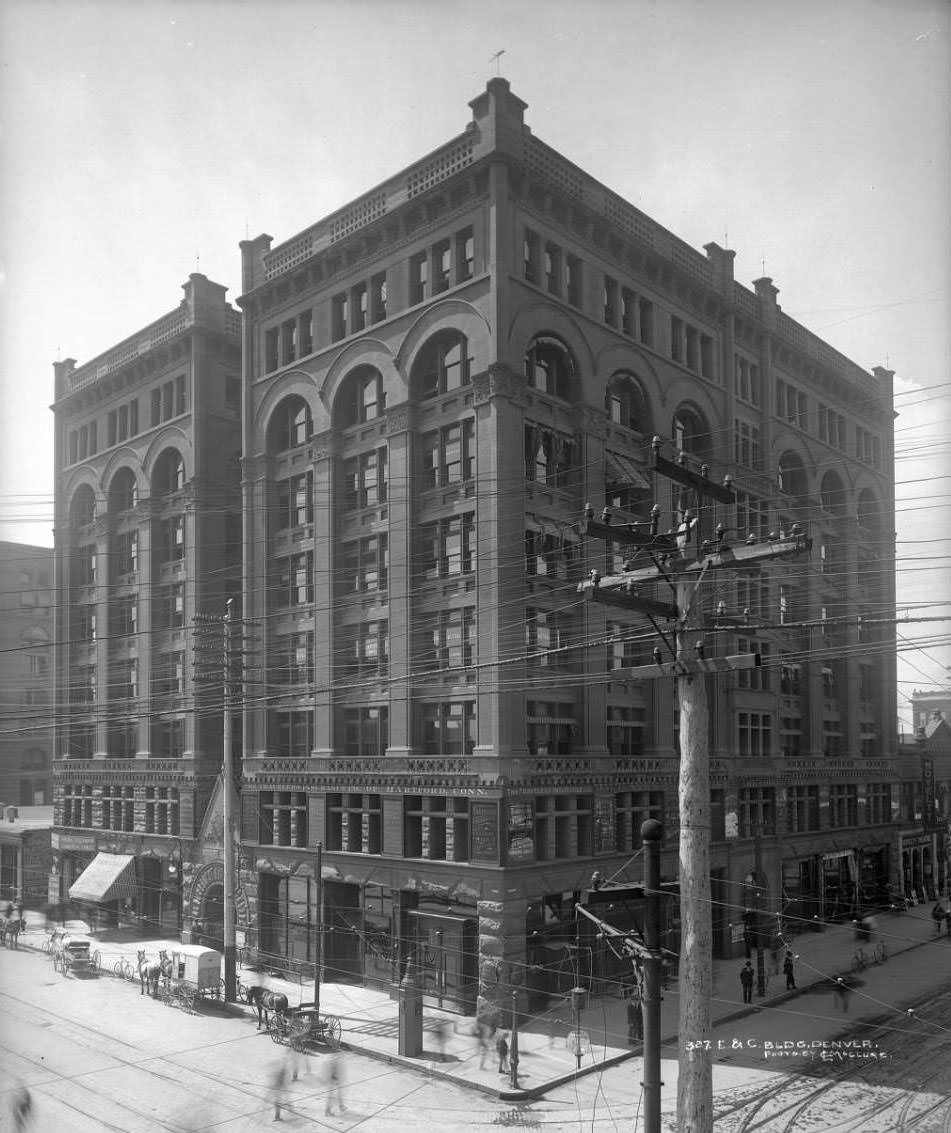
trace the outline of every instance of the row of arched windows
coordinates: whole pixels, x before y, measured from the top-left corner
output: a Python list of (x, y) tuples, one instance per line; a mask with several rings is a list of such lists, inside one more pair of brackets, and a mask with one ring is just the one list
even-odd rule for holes
[[(161, 453), (155, 464), (150, 483), (152, 498), (161, 498), (175, 493), (183, 488), (185, 483), (185, 467), (183, 458), (177, 449), (169, 448)], [(134, 508), (138, 502), (138, 482), (134, 473), (129, 467), (120, 467), (112, 476), (106, 489), (106, 510), (111, 516)], [(90, 485), (84, 484), (79, 486), (73, 495), (70, 504), (70, 522), (73, 527), (85, 526), (93, 521), (96, 515), (96, 502), (94, 492)]]
[[(471, 360), (467, 338), (458, 331), (444, 331), (432, 337), (420, 351), (410, 374), (411, 394), (423, 401), (465, 386), (471, 380)], [(532, 339), (524, 357), (524, 371), (528, 387), (554, 397), (570, 401), (576, 394), (578, 370), (573, 354), (561, 339), (544, 333)], [(373, 366), (363, 365), (346, 376), (334, 404), (332, 419), (334, 427), (345, 428), (377, 419), (386, 409), (382, 375)], [(605, 392), (604, 410), (611, 421), (648, 437), (658, 431), (645, 390), (634, 372), (620, 370), (610, 377)], [(293, 395), (282, 401), (269, 422), (266, 443), (268, 451), (274, 455), (307, 442), (314, 432), (310, 408), (301, 396)], [(702, 412), (695, 406), (687, 404), (679, 406), (670, 423), (670, 437), (676, 449), (699, 459), (709, 459), (713, 454), (713, 434)], [(797, 501), (808, 498), (808, 478), (801, 458), (793, 451), (782, 454), (777, 467), (777, 483), (781, 492)], [(835, 516), (846, 515), (848, 494), (838, 474), (827, 471), (820, 484), (820, 499), (823, 509)], [(878, 527), (878, 508), (874, 493), (865, 488), (858, 496), (859, 522), (870, 528)]]

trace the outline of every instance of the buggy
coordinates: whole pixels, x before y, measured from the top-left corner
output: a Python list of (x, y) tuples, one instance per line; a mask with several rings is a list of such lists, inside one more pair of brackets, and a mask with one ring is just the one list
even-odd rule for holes
[(285, 1012), (275, 1012), (269, 1018), (267, 1026), (268, 1032), (274, 1042), (286, 1044), (299, 1051), (303, 1050), (309, 1042), (320, 1043), (332, 1050), (338, 1049), (340, 1044), (341, 1026), (338, 1018), (331, 1015), (318, 1015), (314, 1003), (302, 1003), (296, 1008), (290, 1008)]
[(65, 977), (72, 973), (98, 973), (101, 965), (100, 952), (95, 948), (96, 942), (90, 936), (71, 932), (66, 929), (53, 929), (48, 944), (49, 953), (53, 962), (54, 970), (62, 972)]

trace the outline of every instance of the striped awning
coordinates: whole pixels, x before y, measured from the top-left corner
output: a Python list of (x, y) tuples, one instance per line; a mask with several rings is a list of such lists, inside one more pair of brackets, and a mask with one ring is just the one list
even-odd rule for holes
[(133, 855), (123, 855), (100, 852), (68, 890), (71, 899), (99, 903), (136, 896), (135, 859)]

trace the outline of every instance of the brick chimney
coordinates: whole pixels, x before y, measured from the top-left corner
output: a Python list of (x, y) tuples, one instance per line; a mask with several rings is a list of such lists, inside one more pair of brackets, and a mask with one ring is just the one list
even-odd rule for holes
[(485, 91), (469, 103), (473, 113), (473, 125), (480, 132), (482, 147), (489, 149), (498, 149), (521, 154), (522, 140), (524, 129), (524, 114), (527, 104), (511, 92), (510, 83), (502, 77), (495, 77), (488, 82)]

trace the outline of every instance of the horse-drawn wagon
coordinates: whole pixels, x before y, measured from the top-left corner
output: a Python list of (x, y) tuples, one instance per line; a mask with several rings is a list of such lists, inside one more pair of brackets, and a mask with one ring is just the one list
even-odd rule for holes
[(197, 999), (222, 1000), (224, 991), (224, 982), (221, 976), (222, 954), (215, 950), (193, 945), (179, 945), (162, 953), (159, 997), (168, 1005), (177, 1005), (188, 1011), (194, 1010)]
[(53, 929), (48, 944), (48, 950), (53, 962), (54, 970), (62, 972), (65, 978), (70, 972), (81, 973), (98, 973), (101, 965), (101, 954), (95, 946), (97, 942), (89, 936), (71, 932), (66, 929)]
[(245, 987), (239, 984), (239, 997), (257, 1010), (259, 1030), (263, 1021), (269, 1035), (275, 1043), (286, 1044), (297, 1050), (301, 1050), (310, 1042), (323, 1044), (331, 1049), (336, 1049), (340, 1046), (341, 1024), (336, 1016), (319, 1014), (314, 1003), (303, 1003), (296, 1007), (289, 1007), (286, 995), (261, 986)]

